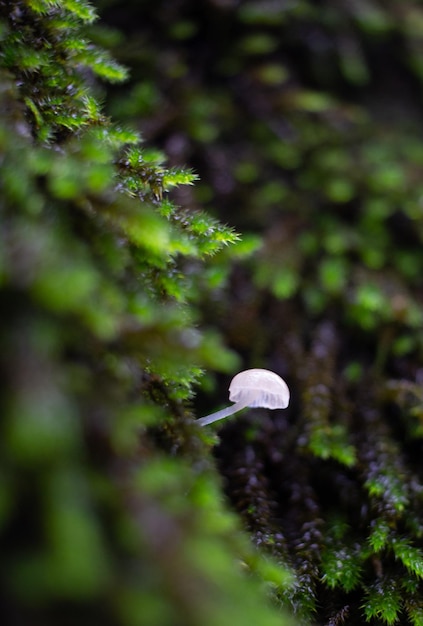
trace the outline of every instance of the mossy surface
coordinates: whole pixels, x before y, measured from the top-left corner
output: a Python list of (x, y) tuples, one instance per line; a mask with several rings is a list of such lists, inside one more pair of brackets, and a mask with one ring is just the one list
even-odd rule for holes
[[(326, 625), (423, 625), (422, 321), (423, 220), (422, 61), (423, 11), (420, 2), (335, 4), (328, 2), (254, 2), (170, 0), (87, 3), (83, 0), (0, 1), (0, 218), (1, 411), (0, 444), (1, 611), (6, 624), (117, 624), (125, 626)], [(253, 410), (219, 425), (198, 429), (193, 419), (226, 404), (228, 381), (239, 369), (264, 366), (285, 377), (292, 393), (287, 411)]]
[[(231, 271), (223, 270), (222, 254), (212, 259), (209, 272), (221, 277), (212, 292), (203, 292), (202, 321), (217, 327), (247, 367), (269, 367), (285, 377), (291, 388), (292, 405), (284, 412), (255, 411), (220, 426), (215, 455), (229, 502), (242, 518), (256, 545), (296, 571), (295, 586), (277, 590), (276, 599), (293, 607), (299, 619), (316, 624), (420, 624), (422, 617), (422, 471), (421, 467), (422, 251), (422, 8), (419, 2), (390, 3), (274, 2), (167, 2), (129, 3), (125, 12), (114, 2), (105, 4), (104, 21), (125, 33), (116, 51), (120, 60), (131, 68), (130, 82), (113, 90), (108, 104), (115, 115), (135, 122), (145, 137), (166, 149), (172, 163), (189, 162), (201, 179), (190, 189), (189, 202), (203, 207), (241, 232), (244, 243), (232, 250)], [(199, 414), (225, 403), (229, 378), (208, 374), (196, 402)]]
[(1, 353), (0, 498), (1, 560), (0, 622), (12, 625), (40, 624), (193, 625), (253, 620), (277, 626), (281, 616), (270, 604), (262, 584), (279, 585), (287, 578), (286, 570), (253, 550), (235, 515), (224, 505), (219, 478), (211, 459), (212, 438), (195, 426), (189, 404), (204, 369), (232, 372), (238, 362), (237, 354), (226, 347), (216, 328), (199, 325), (200, 284), (205, 261), (238, 239), (238, 234), (203, 211), (180, 205), (169, 198), (170, 189), (191, 185), (197, 177), (187, 168), (170, 166), (157, 147), (144, 145), (134, 127), (109, 118), (100, 102), (102, 81), (124, 81), (127, 71), (89, 37), (87, 29), (96, 16), (93, 7), (81, 0), (0, 2), (0, 179), (1, 193), (0, 268)]

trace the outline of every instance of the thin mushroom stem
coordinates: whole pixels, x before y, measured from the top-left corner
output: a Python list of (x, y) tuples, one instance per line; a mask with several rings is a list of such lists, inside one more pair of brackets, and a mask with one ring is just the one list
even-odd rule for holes
[(197, 425), (204, 426), (227, 417), (249, 406), (251, 402), (251, 397), (237, 402), (234, 404), (218, 411), (201, 418), (197, 420)]

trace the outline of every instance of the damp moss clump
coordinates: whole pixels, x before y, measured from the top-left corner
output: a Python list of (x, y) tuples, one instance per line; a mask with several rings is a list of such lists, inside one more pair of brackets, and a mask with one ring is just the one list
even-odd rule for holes
[(127, 78), (127, 71), (88, 36), (97, 11), (84, 0), (13, 0), (0, 3), (0, 178), (1, 193), (0, 264), (1, 419), (0, 430), (0, 533), (2, 546), (0, 603), (3, 620), (11, 623), (135, 625), (214, 625), (251, 619), (266, 626), (280, 625), (280, 616), (267, 602), (260, 580), (279, 585), (286, 577), (285, 570), (252, 550), (235, 516), (223, 505), (217, 475), (210, 460), (208, 442), (199, 437), (188, 405), (203, 369), (233, 371), (239, 359), (226, 347), (217, 330), (199, 324), (197, 279), (209, 259), (237, 241), (239, 235), (197, 206), (170, 198), (170, 190), (189, 188), (197, 178), (188, 167), (169, 165), (164, 153), (148, 142), (143, 143), (133, 125), (112, 121), (103, 107), (107, 81), (115, 84)]
[[(233, 253), (229, 275), (219, 254), (210, 261), (208, 276), (214, 276), (213, 291), (201, 292), (201, 319), (219, 329), (227, 344), (242, 356), (242, 368), (268, 368), (285, 378), (291, 391), (290, 407), (282, 412), (255, 411), (221, 427), (215, 453), (227, 497), (260, 550), (291, 566), (296, 575), (293, 587), (276, 589), (275, 603), (291, 606), (303, 622), (322, 625), (422, 625), (422, 392), (422, 203), (423, 157), (421, 112), (423, 15), (420, 3), (410, 0), (400, 3), (363, 2), (335, 4), (331, 1), (207, 2), (200, 8), (193, 0), (128, 3), (125, 15), (116, 1), (104, 4), (103, 23), (125, 34), (115, 51), (119, 59), (133, 67), (129, 83), (115, 89), (108, 103), (112, 112), (136, 123), (150, 139), (167, 147), (174, 164), (187, 159), (201, 178), (190, 190), (194, 200), (243, 233), (244, 258)], [(208, 375), (198, 405), (200, 415), (226, 402), (228, 377)]]

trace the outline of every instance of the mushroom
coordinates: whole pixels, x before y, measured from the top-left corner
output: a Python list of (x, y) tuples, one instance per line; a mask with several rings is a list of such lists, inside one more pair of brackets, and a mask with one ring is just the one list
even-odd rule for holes
[(290, 393), (287, 385), (283, 379), (274, 372), (264, 369), (255, 368), (243, 371), (237, 374), (232, 380), (229, 387), (229, 400), (235, 403), (235, 404), (201, 418), (196, 421), (201, 426), (207, 425), (216, 421), (222, 419), (247, 407), (257, 407), (273, 409), (281, 408), (285, 409), (289, 403)]

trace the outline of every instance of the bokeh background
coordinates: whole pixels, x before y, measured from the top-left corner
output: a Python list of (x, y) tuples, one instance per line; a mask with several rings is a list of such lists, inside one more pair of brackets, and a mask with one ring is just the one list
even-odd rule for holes
[[(363, 615), (377, 623), (394, 623), (402, 607), (402, 620), (418, 623), (423, 611), (415, 594), (402, 604), (400, 598), (407, 584), (401, 583), (396, 542), (409, 532), (401, 519), (412, 499), (417, 507), (412, 542), (421, 542), (420, 481), (422, 304), (422, 69), (423, 15), (421, 2), (216, 2), (138, 2), (123, 12), (118, 3), (107, 2), (102, 19), (121, 33), (112, 50), (131, 71), (131, 79), (109, 98), (110, 113), (136, 123), (147, 141), (160, 146), (174, 165), (189, 164), (201, 179), (176, 199), (186, 207), (203, 207), (242, 234), (242, 244), (213, 258), (200, 279), (211, 281), (199, 304), (202, 325), (217, 327), (244, 367), (269, 367), (285, 377), (294, 390), (291, 408), (282, 415), (252, 414), (223, 427), (215, 453), (231, 505), (241, 514), (254, 542), (295, 567), (299, 583), (289, 600), (300, 614), (315, 615), (317, 624), (362, 623)], [(196, 401), (197, 413), (225, 403), (228, 378), (207, 373)], [(389, 606), (380, 606), (377, 597), (389, 596)], [(380, 543), (375, 538), (382, 527), (387, 531)], [(330, 555), (325, 546), (340, 544)]]
[[(82, 0), (0, 1), (2, 238), (0, 252), (1, 350), (0, 524), (2, 548), (0, 607), (7, 625), (117, 624), (125, 626), (328, 625), (423, 625), (423, 471), (421, 466), (423, 431), (422, 307), (423, 237), (423, 6), (421, 2), (245, 0), (100, 0), (91, 7)], [(193, 420), (226, 404), (230, 377), (248, 367), (266, 367), (285, 377), (292, 393), (287, 411), (254, 410), (201, 430)]]

